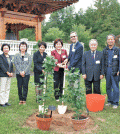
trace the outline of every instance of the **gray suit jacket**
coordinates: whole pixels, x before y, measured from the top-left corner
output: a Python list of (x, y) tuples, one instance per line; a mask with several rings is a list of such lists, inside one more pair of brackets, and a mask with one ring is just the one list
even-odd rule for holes
[(94, 64), (93, 62), (91, 52), (91, 50), (87, 51), (86, 51), (83, 56), (82, 63), (82, 72), (83, 76), (85, 73), (87, 75), (87, 79), (88, 81), (92, 81), (94, 75), (94, 80), (97, 81), (100, 79), (100, 75), (104, 75), (104, 70), (103, 57), (103, 53), (99, 51), (96, 51), (95, 60)]
[(30, 73), (30, 69), (32, 61), (32, 56), (30, 55), (26, 52), (24, 56), (24, 60), (22, 60), (22, 58), (21, 53), (17, 53), (14, 57), (14, 62), (16, 69), (16, 74), (20, 74), (21, 71), (25, 71), (25, 75), (29, 75)]

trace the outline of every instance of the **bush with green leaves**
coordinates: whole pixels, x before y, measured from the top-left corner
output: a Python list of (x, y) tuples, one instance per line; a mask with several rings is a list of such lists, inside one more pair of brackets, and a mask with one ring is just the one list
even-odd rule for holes
[(81, 87), (80, 88), (80, 83), (79, 79), (80, 79), (79, 69), (76, 68), (74, 72), (73, 73), (73, 68), (69, 71), (67, 71), (66, 79), (69, 83), (67, 90), (66, 98), (67, 102), (71, 104), (71, 107), (73, 107), (75, 112), (77, 113), (75, 114), (74, 115), (75, 119), (79, 119), (81, 115), (83, 110), (84, 110), (86, 101), (85, 94), (85, 89)]
[[(45, 70), (44, 77), (45, 78), (47, 78), (43, 80), (42, 78), (41, 81), (42, 83), (43, 81), (43, 84), (40, 88), (41, 91), (43, 89), (42, 95), (38, 95), (38, 101), (40, 104), (41, 105), (43, 105), (43, 113), (41, 111), (40, 114), (45, 115), (43, 114), (48, 113), (47, 112), (46, 108), (48, 108), (47, 101), (49, 101), (51, 98), (52, 93), (53, 95), (53, 85), (52, 85), (54, 81), (53, 78), (54, 69), (56, 60), (53, 56), (46, 56), (46, 58), (43, 62), (44, 72)], [(41, 99), (40, 101), (39, 99), (40, 97)], [(43, 117), (44, 119), (44, 116)]]

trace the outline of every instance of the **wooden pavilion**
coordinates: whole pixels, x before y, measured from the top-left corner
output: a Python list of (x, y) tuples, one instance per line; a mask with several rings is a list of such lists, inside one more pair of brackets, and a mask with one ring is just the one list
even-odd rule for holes
[(9, 32), (13, 31), (14, 35), (15, 35), (17, 40), (19, 40), (19, 32), (20, 30), (24, 30), (26, 28), (35, 28), (36, 40), (36, 41), (41, 40), (42, 40), (41, 29), (41, 22), (45, 19), (45, 15), (53, 12), (68, 6), (74, 3), (80, 1), (78, 0), (0, 0), (0, 38), (1, 40), (5, 40), (6, 38), (6, 30), (9, 34)]

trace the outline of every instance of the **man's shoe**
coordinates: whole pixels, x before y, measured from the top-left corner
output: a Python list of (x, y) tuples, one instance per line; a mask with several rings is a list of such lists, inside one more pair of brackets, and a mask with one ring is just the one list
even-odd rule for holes
[(3, 107), (6, 107), (5, 103), (4, 105), (0, 105)]
[(111, 106), (111, 103), (107, 103), (107, 104), (104, 105), (107, 106), (109, 106), (107, 107)]
[(111, 108), (116, 109), (119, 107), (117, 105), (112, 105), (114, 106)]
[(4, 104), (7, 106), (11, 106), (11, 104), (7, 103)]

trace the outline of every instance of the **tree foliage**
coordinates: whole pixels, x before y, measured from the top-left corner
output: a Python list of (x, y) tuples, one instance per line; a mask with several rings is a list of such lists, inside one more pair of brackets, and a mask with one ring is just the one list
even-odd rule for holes
[(59, 28), (56, 28), (52, 27), (54, 28), (49, 28), (47, 31), (47, 32), (44, 37), (43, 39), (46, 41), (51, 42), (55, 40), (57, 38), (65, 39), (64, 38), (65, 34), (64, 33), (61, 29), (60, 31)]
[[(73, 6), (69, 6), (65, 8), (52, 13), (50, 17), (49, 23), (44, 21), (42, 23), (42, 36), (44, 41), (52, 41), (56, 38), (61, 38), (65, 41), (63, 42), (67, 42), (70, 40), (69, 36), (71, 31), (75, 30), (78, 33), (80, 41), (85, 43), (85, 48), (88, 49), (88, 42), (90, 38), (93, 38), (98, 39), (99, 46), (98, 47), (99, 50), (102, 50), (106, 43), (106, 38), (107, 34), (111, 34), (112, 33), (116, 35), (116, 37), (119, 33), (120, 29), (120, 4), (115, 0), (95, 0), (95, 5), (94, 3), (95, 8), (91, 7), (88, 7), (86, 11), (84, 13), (82, 9), (79, 10), (78, 13), (75, 13), (75, 7)], [(35, 40), (35, 38), (34, 29), (24, 29), (26, 30), (20, 32), (20, 38), (28, 38), (28, 40)], [(53, 28), (57, 28), (56, 30)], [(49, 35), (48, 33), (49, 31)]]

